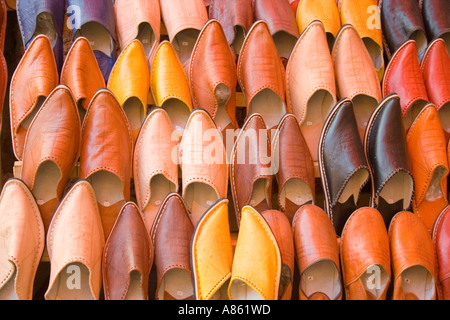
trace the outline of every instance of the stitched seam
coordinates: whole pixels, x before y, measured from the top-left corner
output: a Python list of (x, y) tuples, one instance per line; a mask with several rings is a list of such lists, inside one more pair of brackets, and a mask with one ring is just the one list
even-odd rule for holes
[[(37, 206), (33, 197), (28, 190), (23, 187), (20, 183), (14, 182), (13, 184), (18, 186), (23, 190), (27, 197), (30, 202), (31, 206), (35, 209), (33, 217), (34, 217), (37, 223), (38, 228), (38, 232), (40, 235), (44, 233), (42, 225), (42, 223), (40, 223), (40, 216), (36, 215), (36, 212), (40, 212)], [(33, 274), (35, 274), (40, 261), (40, 257), (37, 253), (34, 258), (32, 266)], [(11, 260), (12, 258), (16, 263), (18, 274), (19, 272), (20, 266), (19, 262), (15, 258), (11, 256)], [(42, 242), (41, 241), (41, 237), (38, 237), (38, 248), (42, 248), (43, 246)], [(16, 281), (16, 286), (18, 292), (19, 290), (20, 292), (18, 283)], [(33, 280), (30, 279), (31, 284)], [(2, 197), (3, 199), (3, 194)]]

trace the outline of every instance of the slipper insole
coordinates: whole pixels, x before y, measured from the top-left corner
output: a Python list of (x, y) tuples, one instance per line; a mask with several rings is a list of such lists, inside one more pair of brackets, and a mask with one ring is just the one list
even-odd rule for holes
[(185, 270), (176, 268), (170, 270), (165, 274), (163, 279), (162, 279), (158, 293), (158, 299), (163, 300), (166, 295), (168, 295), (174, 299), (179, 300), (184, 300), (193, 296), (193, 285), (191, 275)]
[(202, 215), (218, 200), (218, 196), (213, 187), (201, 182), (194, 182), (190, 184), (186, 189), (184, 198), (188, 209), (189, 209), (193, 225), (196, 226)]
[(286, 209), (286, 202), (289, 201), (298, 206), (300, 206), (308, 202), (313, 201), (313, 197), (311, 189), (308, 184), (297, 178), (293, 178), (286, 182), (280, 194), (280, 201), (282, 206)]
[(131, 129), (132, 133), (140, 129), (145, 117), (144, 107), (142, 103), (139, 99), (135, 97), (132, 97), (125, 101), (125, 102), (123, 106), (124, 111), (129, 122)]
[(244, 282), (238, 279), (234, 280), (230, 288), (230, 295), (232, 296), (233, 300), (263, 300), (263, 297), (248, 285)]
[(418, 100), (411, 105), (403, 119), (404, 120), (404, 124), (406, 129), (409, 129), (412, 124), (416, 118), (428, 102), (424, 100)]
[(161, 108), (165, 109), (168, 114), (171, 121), (176, 132), (181, 134), (185, 128), (185, 126), (190, 114), (190, 110), (188, 106), (183, 102), (177, 99), (168, 99), (162, 104)]
[(241, 26), (235, 26), (234, 28), (235, 32), (235, 36), (231, 45), (235, 53), (235, 54), (239, 54), (241, 50), (243, 43), (245, 39), (245, 29)]
[(141, 275), (138, 271), (134, 270), (130, 273), (130, 282), (128, 290), (126, 296), (125, 295), (125, 300), (144, 300), (144, 298), (142, 290), (142, 284), (141, 286), (142, 279)]
[(362, 39), (369, 54), (376, 70), (378, 70), (382, 67), (383, 61), (383, 55), (382, 48), (372, 39), (366, 37)]
[(305, 270), (302, 274), (300, 278), (300, 287), (306, 297), (310, 297), (316, 293), (322, 293), (326, 295), (330, 300), (336, 299), (341, 291), (340, 276), (335, 264), (329, 260), (322, 260), (312, 265)]
[(318, 150), (319, 142), (325, 119), (326, 119), (331, 109), (334, 105), (334, 100), (330, 92), (323, 90), (317, 90), (311, 97), (308, 102), (306, 116), (301, 126), (302, 134), (308, 146), (313, 161), (317, 161), (318, 157)]
[(403, 272), (401, 276), (402, 280), (402, 289), (404, 293), (411, 293), (415, 295), (419, 300), (429, 300), (433, 297), (434, 291), (434, 281), (432, 276), (429, 271), (425, 268), (421, 266), (414, 266), (407, 269)]
[(415, 41), (416, 43), (417, 48), (417, 52), (419, 59), (420, 60), (423, 56), (427, 48), (428, 44), (427, 38), (425, 33), (421, 30), (416, 30), (410, 37), (410, 39)]
[(105, 207), (109, 207), (119, 202), (124, 200), (123, 190), (123, 186), (121, 180), (114, 174), (103, 170), (95, 173), (90, 176), (88, 180), (89, 180), (95, 192), (96, 198), (98, 203)]
[(354, 106), (354, 110), (355, 116), (359, 130), (362, 142), (364, 139), (366, 128), (369, 120), (373, 112), (378, 105), (378, 101), (375, 98), (362, 94), (355, 96), (352, 100)]
[(150, 199), (146, 207), (144, 208), (143, 213), (147, 226), (151, 228), (155, 219), (159, 209), (162, 203), (168, 194), (176, 191), (176, 187), (174, 183), (170, 182), (164, 175), (160, 174), (155, 176), (151, 179), (150, 186), (151, 194)]
[(268, 183), (267, 179), (259, 179), (254, 183), (253, 187), (253, 191), (249, 202), (249, 205), (261, 212), (265, 210), (270, 209), (269, 207), (268, 200), (267, 202), (268, 196), (266, 191), (267, 183)]
[(115, 48), (113, 46), (113, 41), (108, 31), (105, 27), (100, 24), (96, 22), (89, 22), (81, 26), (81, 30), (77, 30), (78, 36), (82, 36), (88, 39), (91, 45), (93, 51), (99, 51), (103, 53), (109, 57), (111, 57), (112, 53)]
[(52, 161), (45, 161), (40, 165), (35, 178), (35, 183), (34, 187), (32, 191), (38, 205), (42, 205), (50, 200), (57, 198), (57, 188), (61, 175), (60, 171), (56, 164)]
[(195, 29), (188, 28), (179, 32), (172, 41), (171, 41), (175, 50), (176, 51), (180, 61), (183, 66), (184, 67), (188, 61), (189, 61), (200, 31)]
[(286, 112), (285, 104), (276, 93), (269, 89), (264, 89), (256, 94), (250, 103), (249, 110), (249, 114), (258, 113), (262, 116), (266, 125), (267, 129), (270, 129), (276, 127), (283, 116)]
[(280, 57), (283, 58), (289, 59), (291, 53), (294, 46), (295, 46), (297, 39), (292, 35), (286, 32), (281, 31), (279, 32), (278, 32), (273, 35), (273, 39)]
[(379, 265), (376, 265), (371, 268), (379, 268), (380, 271), (379, 274), (373, 272), (370, 268), (362, 274), (361, 279), (363, 286), (366, 291), (367, 295), (373, 299), (377, 299), (384, 291), (388, 282), (389, 278), (388, 274), (383, 267)]
[(139, 29), (138, 34), (136, 38), (142, 42), (146, 56), (148, 56), (149, 55), (156, 40), (156, 36), (154, 31), (150, 24), (148, 23), (142, 23), (139, 25)]
[(220, 84), (216, 87), (215, 91), (215, 95), (218, 102), (218, 110), (215, 119), (215, 123), (217, 127), (223, 129), (227, 127), (231, 122), (226, 110), (226, 105), (229, 99), (231, 94), (229, 89), (226, 85), (222, 84)]
[(85, 265), (78, 262), (68, 264), (68, 265), (61, 270), (48, 294), (51, 299), (58, 300), (94, 300), (90, 288), (90, 283), (89, 281), (90, 275), (89, 271)]
[(36, 18), (36, 27), (34, 35), (36, 36), (40, 34), (42, 34), (46, 35), (49, 39), (52, 46), (53, 47), (55, 43), (58, 36), (51, 14), (47, 12), (41, 12)]

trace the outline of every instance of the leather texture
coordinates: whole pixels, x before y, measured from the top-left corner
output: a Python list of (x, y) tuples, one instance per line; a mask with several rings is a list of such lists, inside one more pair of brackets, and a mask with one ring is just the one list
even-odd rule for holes
[[(340, 13), (340, 17), (342, 25), (350, 24), (354, 26), (361, 38), (366, 41), (365, 43), (368, 50), (374, 50), (373, 55), (371, 55), (374, 66), (377, 71), (380, 81), (382, 80), (384, 74), (383, 39), (383, 35), (381, 27), (379, 24), (381, 19), (377, 0), (343, 0), (338, 2), (338, 8)], [(367, 46), (367, 42), (371, 42), (371, 44)]]
[[(178, 126), (177, 131), (184, 129), (187, 119), (187, 115), (191, 112), (193, 108), (188, 79), (186, 74), (172, 44), (167, 41), (163, 41), (158, 46), (151, 64), (150, 73), (150, 82), (151, 90), (154, 100), (156, 106), (164, 108), (171, 99), (175, 99), (180, 101), (177, 109), (169, 113), (171, 117), (174, 127)], [(182, 121), (174, 121), (179, 118), (183, 117)]]
[[(347, 98), (337, 103), (329, 115), (323, 129), (319, 149), (319, 167), (326, 203), (325, 209), (332, 221), (339, 237), (348, 218), (356, 209), (359, 193), (368, 180), (369, 170), (362, 143), (360, 139), (352, 103)], [(359, 185), (353, 186), (356, 194), (349, 198), (348, 208), (339, 208), (343, 205), (338, 203), (342, 195), (350, 180), (357, 174), (361, 174), (361, 172), (366, 173), (368, 178), (357, 181)]]
[[(59, 85), (50, 94), (34, 118), (30, 126), (25, 140), (21, 178), (30, 189), (35, 197), (39, 207), (45, 230), (47, 231), (56, 207), (63, 196), (64, 190), (80, 154), (81, 132), (81, 123), (76, 105), (69, 88), (63, 85)], [(53, 166), (52, 171), (48, 171), (48, 165)]]
[[(290, 223), (299, 207), (306, 203), (315, 203), (315, 185), (314, 164), (297, 120), (294, 114), (287, 114), (280, 122), (272, 142), (273, 150), (275, 158), (278, 163), (275, 176), (278, 184), (278, 204), (280, 209), (287, 217)], [(298, 183), (302, 184), (299, 187)]]
[(78, 108), (87, 110), (91, 100), (97, 90), (106, 86), (105, 81), (101, 72), (89, 41), (84, 37), (78, 37), (73, 43), (66, 57), (61, 73), (61, 84), (64, 84), (70, 88), (77, 104)]
[(228, 199), (221, 199), (203, 215), (194, 230), (190, 249), (194, 288), (194, 298), (197, 300), (209, 300), (213, 299), (226, 300), (228, 299), (227, 289), (228, 281), (231, 277), (231, 273), (233, 260), (233, 251), (229, 226), (228, 209)]
[(437, 265), (437, 284), (438, 300), (450, 300), (450, 263), (448, 254), (450, 242), (450, 208), (448, 205), (439, 215), (434, 226), (433, 231), (432, 238), (435, 250)]
[(141, 213), (137, 205), (132, 202), (128, 202), (122, 208), (113, 227), (104, 247), (102, 265), (102, 275), (105, 300), (148, 300), (148, 292), (149, 276), (153, 261), (153, 245), (151, 241)]
[[(221, 132), (225, 133), (225, 129), (234, 129), (239, 127), (236, 118), (236, 96), (237, 78), (235, 57), (229, 46), (221, 25), (217, 20), (209, 20), (205, 25), (199, 35), (191, 57), (188, 78), (189, 78), (190, 90), (194, 109), (200, 107), (207, 111), (215, 122)], [(218, 119), (219, 107), (225, 110), (225, 114), (219, 115), (222, 119)], [(226, 86), (226, 91), (223, 87), (221, 86)], [(229, 118), (224, 120), (223, 117)]]
[(264, 300), (277, 300), (278, 298), (282, 264), (280, 248), (274, 235), (269, 225), (259, 212), (250, 206), (246, 206), (242, 209), (241, 216), (242, 217), (233, 260), (232, 273), (228, 289), (228, 293), (230, 300), (240, 300), (253, 299), (257, 297)]
[(211, 0), (209, 7), (209, 18), (217, 20), (222, 25), (228, 44), (232, 47), (235, 54), (239, 55), (243, 40), (251, 27), (254, 20), (252, 0)]
[[(361, 138), (363, 138), (367, 123), (371, 114), (378, 104), (382, 99), (382, 95), (380, 81), (370, 55), (358, 33), (354, 26), (350, 25), (344, 25), (341, 29), (336, 37), (332, 52), (332, 57), (334, 65), (338, 92), (337, 94), (340, 99), (347, 98), (352, 100)], [(364, 97), (363, 101), (358, 97)]]
[[(176, 50), (185, 71), (188, 72), (190, 52), (191, 52), (200, 31), (208, 20), (208, 13), (205, 4), (203, 0), (169, 0), (165, 1), (160, 1), (161, 9), (161, 15), (169, 37), (169, 41), (178, 49)], [(191, 30), (192, 37), (185, 34), (186, 30)]]
[[(147, 101), (150, 84), (147, 58), (142, 43), (136, 39), (131, 42), (123, 49), (111, 71), (108, 81), (108, 89), (113, 93), (124, 110), (126, 114), (131, 127), (133, 139), (133, 146), (138, 134), (147, 114)], [(133, 100), (138, 100), (137, 105)]]
[[(155, 255), (156, 277), (157, 281), (155, 295), (155, 300), (192, 300), (193, 296), (193, 290), (192, 275), (190, 261), (190, 243), (194, 230), (187, 208), (181, 196), (176, 193), (171, 193), (166, 198), (161, 206), (150, 232), (151, 238), (155, 248)], [(175, 272), (182, 273), (184, 278), (177, 278), (173, 273)]]
[(281, 268), (280, 285), (279, 283), (278, 298), (280, 300), (291, 300), (293, 287), (294, 276), (295, 254), (293, 237), (293, 233), (290, 221), (287, 218), (283, 213), (277, 210), (268, 210), (261, 213), (262, 216), (269, 226), (277, 242), (280, 251), (282, 267)]
[(280, 2), (276, 0), (253, 0), (253, 6), (255, 21), (264, 20), (268, 25), (271, 34), (277, 47), (279, 54), (282, 59), (288, 60), (291, 52), (297, 40), (300, 35), (294, 14), (291, 7), (287, 1)]
[[(396, 214), (391, 223), (389, 229), (390, 247), (392, 259), (393, 277), (393, 300), (436, 300), (436, 285), (437, 279), (436, 260), (434, 248), (432, 240), (427, 230), (418, 216), (411, 212), (403, 211)], [(409, 269), (418, 267), (426, 269), (429, 273), (429, 277), (409, 277), (407, 273)], [(409, 288), (415, 288), (414, 291)]]
[[(418, 112), (420, 107), (429, 99), (423, 76), (420, 68), (420, 64), (416, 52), (416, 45), (415, 41), (411, 40), (403, 44), (394, 54), (387, 67), (383, 82), (383, 97), (395, 92), (399, 95), (402, 109), (402, 114), (405, 119), (406, 116), (405, 125), (407, 131)], [(418, 105), (414, 110), (412, 107), (413, 105)]]
[[(364, 207), (355, 211), (349, 219), (344, 228), (340, 242), (340, 252), (343, 280), (345, 288), (346, 300), (385, 300), (391, 279), (391, 268), (389, 238), (382, 216), (376, 209), (368, 207)], [(380, 287), (373, 291), (366, 285), (370, 282), (364, 280), (364, 276), (373, 274), (370, 268), (375, 266), (379, 268), (380, 272)]]
[[(80, 180), (69, 190), (59, 206), (51, 223), (46, 241), (50, 264), (50, 274), (49, 285), (45, 295), (45, 300), (99, 300), (102, 283), (101, 269), (102, 257), (105, 241), (94, 191), (89, 183), (84, 180)], [(79, 275), (78, 283), (74, 283), (70, 276)]]
[(8, 180), (4, 185), (0, 197), (0, 277), (2, 280), (0, 283), (0, 296), (1, 300), (31, 300), (33, 297), (33, 289), (35, 277), (45, 245), (45, 237), (43, 224), (38, 207), (32, 194), (28, 188), (21, 180), (13, 178)]
[[(385, 48), (389, 58), (407, 41), (414, 38), (420, 32), (423, 36), (426, 44), (426, 35), (425, 27), (421, 11), (419, 5), (419, 1), (389, 0), (383, 0), (379, 2), (381, 14), (381, 22), (384, 38), (386, 43)], [(419, 48), (417, 55), (421, 58), (424, 52), (424, 48)], [(398, 16), (398, 12), (402, 12), (402, 16)]]
[(121, 208), (130, 198), (130, 182), (133, 150), (131, 132), (125, 113), (112, 93), (107, 89), (100, 89), (93, 98), (85, 116), (82, 128), (82, 141), (80, 159), (80, 178), (90, 181), (93, 185), (96, 194), (105, 237), (107, 239)]
[[(73, 36), (74, 39), (80, 36), (84, 36), (85, 30), (84, 28), (86, 24), (100, 25), (104, 32), (100, 33), (98, 30), (89, 32), (89, 36), (85, 35), (90, 41), (109, 42), (108, 49), (98, 49), (93, 45), (93, 49), (97, 59), (99, 66), (106, 82), (109, 77), (111, 70), (114, 65), (116, 58), (116, 42), (117, 42), (115, 21), (114, 4), (112, 0), (101, 0), (97, 1), (79, 0), (67, 0), (67, 7), (76, 6), (79, 11), (79, 20), (72, 30)], [(92, 38), (95, 33), (96, 39)]]
[[(273, 92), (279, 98), (283, 104), (285, 103), (286, 88), (285, 79), (285, 69), (269, 30), (267, 23), (263, 21), (256, 21), (253, 25), (246, 37), (244, 41), (238, 61), (237, 70), (239, 84), (245, 97), (247, 109), (247, 117), (253, 112), (252, 107), (252, 100), (259, 94), (266, 89)], [(267, 123), (269, 115), (269, 110), (266, 114), (261, 114), (265, 120), (268, 128), (272, 128), (276, 126), (281, 119), (280, 115)], [(285, 113), (291, 111), (283, 105), (280, 110), (271, 110), (270, 113)], [(276, 108), (275, 104), (272, 108)]]
[[(151, 50), (160, 42), (161, 18), (161, 12), (159, 0), (117, 0), (114, 3), (118, 40), (121, 52), (132, 40), (139, 39), (144, 46), (146, 56), (150, 56)], [(150, 30), (143, 30), (146, 28), (150, 28)]]
[[(231, 154), (230, 163), (230, 184), (238, 226), (241, 219), (241, 211), (244, 206), (249, 205), (255, 208), (261, 212), (272, 208), (272, 202), (271, 197), (272, 189), (273, 173), (271, 159), (271, 142), (263, 118), (258, 114), (252, 114), (244, 124), (237, 138)], [(264, 199), (256, 199), (252, 199), (255, 188), (263, 189), (264, 195)], [(261, 180), (265, 182), (263, 186), (258, 185)], [(261, 202), (257, 203), (257, 200)]]
[(446, 45), (443, 39), (439, 38), (431, 42), (425, 54), (421, 64), (421, 70), (429, 99), (435, 106), (440, 113), (441, 123), (448, 142), (450, 135), (450, 129), (448, 122), (447, 110), (450, 106), (450, 57), (447, 52)]
[(340, 17), (337, 5), (335, 0), (301, 0), (298, 5), (296, 13), (296, 18), (298, 27), (301, 34), (309, 24), (315, 20), (321, 21), (324, 25), (326, 33), (335, 38), (337, 35), (341, 27)]
[(448, 161), (447, 156), (447, 146), (443, 130), (441, 126), (438, 112), (433, 104), (428, 104), (417, 117), (410, 129), (407, 135), (407, 140), (411, 164), (412, 173), (415, 181), (415, 188), (414, 197), (412, 202), (413, 210), (421, 219), (428, 231), (431, 232), (433, 226), (440, 212), (448, 205), (447, 192)]
[[(182, 195), (190, 213), (192, 223), (195, 227), (201, 216), (205, 212), (204, 208), (211, 205), (219, 199), (226, 198), (228, 187), (228, 167), (225, 148), (219, 131), (208, 113), (202, 109), (195, 109), (191, 114), (187, 122), (185, 130), (179, 146), (183, 188)], [(199, 202), (204, 203), (197, 207)], [(210, 192), (204, 194), (206, 189)]]
[[(341, 300), (343, 292), (341, 285), (339, 254), (339, 248), (336, 233), (334, 227), (326, 213), (319, 206), (309, 204), (300, 207), (296, 213), (293, 220), (292, 225), (297, 264), (299, 271), (300, 278), (305, 278), (310, 281), (315, 281), (322, 283), (323, 279), (308, 278), (308, 275), (304, 272), (323, 261), (328, 261), (334, 266), (338, 276), (335, 282), (328, 281), (324, 283), (324, 287), (317, 288), (317, 292), (310, 294), (306, 293), (299, 285), (299, 300), (313, 300), (318, 297), (316, 293), (323, 293), (322, 298), (329, 300)], [(336, 288), (337, 294), (334, 296), (329, 296), (324, 293), (328, 286)]]
[(40, 34), (46, 35), (52, 39), (52, 47), (58, 68), (60, 71), (63, 63), (63, 33), (65, 13), (65, 3), (61, 1), (49, 0), (37, 1), (21, 0), (17, 2), (17, 15), (19, 27), (21, 34), (23, 43), (25, 50), (29, 47), (35, 37)]
[[(443, 0), (422, 0), (422, 11), (425, 28), (428, 36), (428, 40), (431, 42), (439, 37), (447, 37), (450, 32), (450, 22), (448, 18), (450, 14), (450, 2)], [(448, 43), (448, 39), (446, 42)]]
[[(142, 127), (134, 148), (133, 165), (134, 185), (136, 193), (137, 204), (143, 213), (148, 229), (152, 228), (153, 223), (159, 208), (163, 202), (167, 194), (171, 192), (178, 192), (178, 148), (177, 139), (173, 139), (174, 130), (168, 114), (164, 109), (158, 108), (151, 112), (147, 117)], [(161, 174), (166, 179), (161, 184), (167, 181), (168, 186), (164, 185), (165, 194), (158, 191), (162, 186), (156, 181)], [(158, 188), (152, 193), (152, 186)], [(152, 181), (154, 183), (159, 185), (152, 185)]]
[[(393, 216), (400, 211), (397, 201), (402, 200), (401, 210), (409, 210), (412, 199), (414, 182), (411, 169), (408, 146), (406, 139), (406, 134), (403, 125), (400, 103), (400, 99), (396, 94), (391, 94), (383, 100), (374, 112), (369, 121), (365, 137), (364, 144), (366, 158), (370, 169), (372, 185), (372, 206), (380, 211), (383, 217), (387, 228)], [(388, 183), (395, 183), (395, 175), (406, 175), (396, 187), (390, 187)], [(387, 187), (389, 187), (388, 191), (393, 199), (397, 200), (395, 203), (390, 203), (389, 199), (384, 199), (385, 195), (381, 192)]]
[(32, 42), (22, 57), (11, 79), (10, 90), (10, 121), (13, 150), (17, 160), (23, 160), (23, 151), (25, 139), (30, 121), (33, 116), (33, 111), (36, 112), (36, 110), (59, 83), (59, 76), (54, 56), (49, 39), (43, 35), (38, 35)]
[[(289, 61), (286, 68), (286, 98), (287, 106), (297, 118), (302, 127), (302, 132), (306, 135), (305, 139), (312, 157), (315, 162), (318, 157), (317, 151), (319, 142), (319, 135), (315, 134), (321, 130), (329, 111), (336, 102), (336, 82), (333, 63), (327, 41), (324, 26), (320, 21), (314, 21), (307, 26), (301, 35), (292, 51)], [(328, 102), (312, 103), (310, 99), (315, 95), (320, 95), (322, 91), (331, 98)], [(321, 119), (315, 120), (315, 114), (320, 114)], [(312, 133), (307, 131), (310, 126), (314, 126), (315, 129), (311, 129)]]

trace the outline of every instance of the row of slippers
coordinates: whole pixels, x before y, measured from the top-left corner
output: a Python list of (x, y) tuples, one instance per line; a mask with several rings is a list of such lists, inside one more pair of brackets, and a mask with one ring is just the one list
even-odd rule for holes
[[(408, 1), (394, 0), (381, 1), (373, 0), (356, 1), (352, 0), (318, 0), (286, 1), (263, 0), (227, 1), (223, 0), (203, 1), (172, 0), (166, 1), (152, 0), (118, 1), (102, 0), (93, 5), (87, 4), (86, 0), (68, 0), (67, 2), (49, 1), (31, 5), (28, 0), (22, 0), (17, 2), (17, 12), (25, 48), (29, 45), (36, 34), (43, 33), (52, 37), (58, 66), (62, 66), (62, 39), (67, 5), (68, 20), (74, 38), (84, 34), (93, 42), (106, 80), (116, 57), (115, 47), (117, 42), (121, 51), (131, 40), (137, 38), (143, 40), (147, 57), (161, 39), (161, 21), (165, 24), (169, 39), (174, 45), (182, 63), (186, 67), (197, 37), (208, 19), (216, 19), (223, 25), (228, 42), (235, 54), (239, 55), (244, 38), (255, 21), (262, 20), (267, 22), (281, 58), (287, 60), (299, 36), (312, 21), (318, 20), (323, 22), (331, 46), (342, 25), (353, 24), (366, 44), (381, 80), (384, 70), (384, 48), (389, 58), (406, 41), (412, 39), (418, 42), (418, 53), (421, 59), (428, 43), (440, 37), (447, 39), (449, 23), (446, 17), (450, 9), (447, 1), (441, 0)], [(403, 12), (401, 19), (396, 16), (397, 12)]]
[[(293, 113), (297, 117), (314, 161), (318, 160), (318, 140), (326, 117), (338, 99), (349, 98), (353, 102), (360, 132), (362, 139), (370, 116), (383, 98), (394, 92), (400, 96), (404, 124), (406, 131), (424, 106), (430, 102), (434, 103), (440, 114), (442, 126), (449, 137), (448, 106), (450, 102), (450, 90), (446, 80), (450, 72), (450, 61), (444, 40), (439, 38), (430, 44), (421, 64), (417, 55), (417, 43), (413, 40), (406, 41), (395, 53), (388, 66), (381, 86), (364, 43), (355, 28), (350, 25), (343, 26), (336, 38), (332, 52), (328, 51), (327, 38), (323, 24), (319, 21), (313, 21), (301, 35), (293, 50), (285, 71), (266, 23), (260, 20), (254, 24), (243, 43), (243, 52), (239, 57), (237, 67), (229, 49), (223, 29), (218, 21), (210, 20), (202, 30), (191, 57), (187, 77), (173, 45), (166, 41), (161, 42), (154, 53), (149, 70), (144, 49), (140, 40), (133, 40), (121, 53), (106, 83), (103, 79), (88, 38), (80, 37), (76, 39), (68, 53), (59, 78), (49, 40), (43, 35), (35, 37), (12, 76), (10, 95), (11, 131), (16, 159), (21, 160), (24, 139), (28, 125), (44, 100), (60, 81), (72, 90), (82, 118), (92, 98), (98, 89), (107, 86), (114, 94), (127, 115), (135, 140), (148, 111), (147, 105), (152, 103), (168, 112), (177, 131), (182, 131), (192, 109), (200, 107), (206, 110), (223, 133), (228, 129), (237, 129), (236, 108), (236, 88), (238, 84), (245, 96), (248, 116), (254, 113), (262, 114), (268, 128), (274, 128), (285, 113)], [(23, 88), (29, 85), (30, 90), (24, 95)]]
[(154, 298), (158, 300), (220, 299), (257, 300), (290, 300), (292, 296), (295, 260), (300, 274), (298, 291), (300, 300), (339, 300), (344, 299), (351, 300), (432, 300), (449, 298), (449, 282), (445, 275), (448, 270), (448, 231), (450, 227), (449, 206), (440, 215), (431, 238), (417, 215), (407, 211), (396, 213), (387, 233), (382, 216), (376, 209), (367, 207), (356, 210), (348, 219), (341, 237), (337, 238), (333, 225), (325, 212), (315, 205), (302, 205), (295, 214), (292, 225), (284, 214), (276, 210), (259, 211), (246, 205), (241, 212), (241, 224), (235, 245), (231, 239), (228, 220), (228, 199), (220, 199), (201, 218), (197, 226), (193, 226), (183, 199), (175, 192), (167, 196), (149, 233), (140, 210), (132, 201), (122, 207), (109, 237), (105, 240), (93, 189), (87, 181), (81, 180), (75, 183), (57, 209), (46, 238), (38, 207), (26, 185), (18, 179), (11, 179), (5, 185), (0, 198), (0, 215), (2, 242), (2, 273), (6, 277), (0, 286), (0, 299), (32, 299), (34, 278), (45, 246), (50, 259), (50, 281), (44, 299), (83, 300), (97, 299), (120, 300), (149, 299), (149, 274), (155, 263), (157, 284)]

